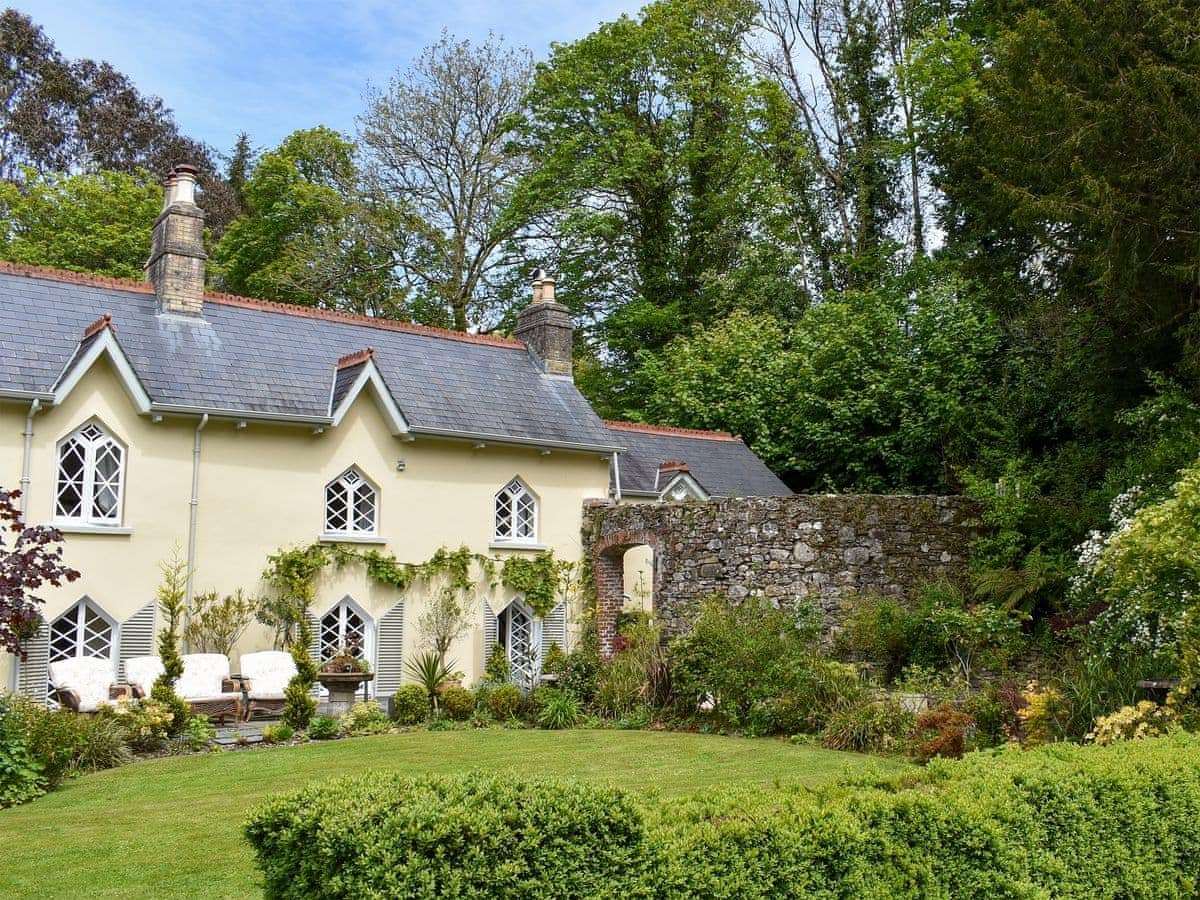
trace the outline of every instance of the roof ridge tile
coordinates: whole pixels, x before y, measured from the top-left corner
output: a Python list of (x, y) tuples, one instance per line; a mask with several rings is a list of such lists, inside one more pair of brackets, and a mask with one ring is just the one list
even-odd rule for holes
[(614, 430), (670, 436), (688, 437), (707, 440), (743, 443), (742, 439), (726, 431), (704, 430), (662, 425), (655, 425), (624, 421), (603, 419), (605, 425)]

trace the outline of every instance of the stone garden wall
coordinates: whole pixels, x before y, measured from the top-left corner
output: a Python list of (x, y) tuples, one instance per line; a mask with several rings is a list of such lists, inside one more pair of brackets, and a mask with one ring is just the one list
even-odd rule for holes
[(763, 595), (785, 608), (802, 601), (820, 604), (827, 635), (837, 631), (858, 596), (869, 593), (909, 596), (923, 581), (962, 573), (979, 511), (976, 502), (958, 497), (869, 495), (798, 495), (790, 497), (750, 498), (624, 506), (594, 502), (585, 509), (583, 533), (585, 551), (592, 555), (598, 596), (597, 619), (603, 651), (609, 653), (623, 594), (623, 554), (630, 548), (647, 543), (654, 551), (654, 609), (669, 636), (688, 629), (702, 598), (720, 591), (735, 603), (752, 594)]

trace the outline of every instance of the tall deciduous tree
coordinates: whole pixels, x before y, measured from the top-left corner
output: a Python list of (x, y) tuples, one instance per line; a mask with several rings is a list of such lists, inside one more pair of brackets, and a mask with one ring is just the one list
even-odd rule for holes
[(514, 224), (503, 215), (518, 177), (527, 170), (527, 158), (506, 148), (513, 136), (513, 117), (520, 112), (532, 70), (532, 59), (527, 50), (508, 48), (494, 34), (477, 46), (444, 33), (440, 41), (425, 50), (409, 70), (394, 77), (386, 90), (372, 91), (360, 122), (362, 142), (366, 151), (366, 175), (372, 191), (407, 210), (406, 228), (394, 234), (394, 258), (425, 320), (463, 330), (495, 324), (498, 278), (514, 261), (503, 249), (514, 233)]
[(637, 19), (622, 17), (574, 44), (557, 46), (550, 60), (538, 68), (522, 139), (534, 165), (514, 204), (537, 251), (570, 289), (564, 294), (579, 315), (592, 320), (597, 354), (616, 380), (608, 410), (618, 414), (637, 400), (630, 380), (638, 350), (659, 347), (694, 324), (706, 324), (738, 307), (793, 311), (804, 302), (793, 277), (795, 244), (775, 239), (781, 193), (757, 142), (766, 102), (744, 64), (741, 44), (754, 19), (755, 6), (742, 0), (664, 0), (646, 7)]
[(387, 205), (369, 201), (360, 193), (354, 143), (331, 129), (321, 127), (292, 133), (277, 149), (264, 153), (243, 189), (248, 213), (231, 224), (213, 254), (216, 281), (227, 290), (281, 302), (347, 310), (369, 315), (405, 315), (397, 306), (397, 288), (392, 273), (392, 258), (383, 235), (400, 226)]
[(162, 191), (156, 179), (144, 171), (134, 174), (106, 171), (93, 174), (39, 176), (31, 171), (19, 182), (0, 182), (0, 209), (4, 213), (0, 225), (0, 258), (17, 262), (141, 280), (150, 245), (151, 229), (162, 204)]

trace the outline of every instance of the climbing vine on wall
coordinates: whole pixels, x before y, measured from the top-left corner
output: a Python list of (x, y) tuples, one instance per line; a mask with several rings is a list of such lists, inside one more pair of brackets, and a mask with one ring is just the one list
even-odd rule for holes
[[(307, 546), (280, 550), (270, 556), (262, 578), (276, 591), (276, 602), (268, 605), (268, 616), (274, 616), (273, 620), (261, 617), (265, 624), (292, 629), (314, 598), (316, 578), (328, 567), (362, 563), (371, 581), (405, 591), (417, 580), (430, 585), (441, 581), (443, 591), (467, 593), (484, 586), (490, 590), (496, 586), (498, 559), (473, 552), (465, 546), (454, 550), (439, 548), (431, 558), (421, 563), (400, 562), (394, 555), (335, 544), (315, 543)], [(552, 550), (532, 558), (511, 555), (500, 567), (499, 583), (524, 595), (526, 602), (537, 616), (545, 616), (553, 607), (573, 566), (570, 562), (555, 560)]]

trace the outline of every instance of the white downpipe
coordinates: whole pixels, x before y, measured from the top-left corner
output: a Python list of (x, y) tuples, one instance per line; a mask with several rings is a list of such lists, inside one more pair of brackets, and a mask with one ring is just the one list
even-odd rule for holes
[(622, 500), (619, 460), (619, 453), (614, 452), (612, 455), (612, 466), (614, 475), (615, 499), (618, 503)]
[(194, 437), (192, 482), (190, 502), (187, 559), (187, 578), (185, 616), (190, 614), (194, 592), (194, 579), (198, 506), (199, 471), (201, 455), (201, 433), (208, 423), (209, 415), (205, 412), (196, 427)]
[(41, 399), (34, 399), (27, 414), (24, 433), (24, 446), (22, 468), (22, 474), (20, 480), (21, 499), (20, 508), (22, 525), (26, 522), (26, 514), (28, 509), (32, 448), (32, 443), (34, 435), (33, 424), (33, 419), (41, 407)]

